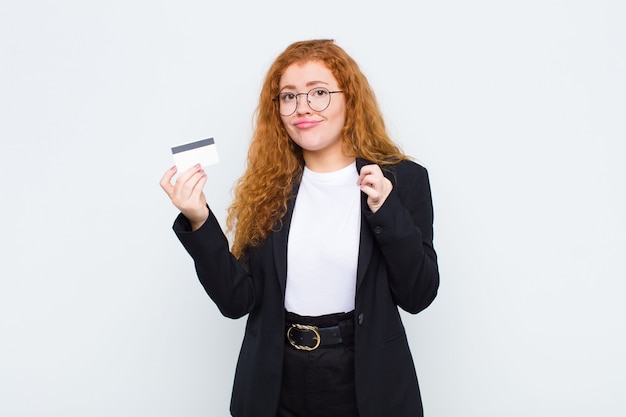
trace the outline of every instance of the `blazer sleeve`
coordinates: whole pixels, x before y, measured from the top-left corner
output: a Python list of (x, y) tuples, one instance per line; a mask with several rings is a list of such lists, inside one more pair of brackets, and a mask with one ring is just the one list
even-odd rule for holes
[(380, 248), (386, 266), (391, 294), (397, 305), (406, 311), (415, 314), (429, 306), (436, 296), (439, 284), (439, 276), (436, 253), (433, 244), (433, 211), (430, 185), (427, 170), (414, 162), (404, 161), (385, 174), (392, 182), (394, 188), (378, 211), (374, 213), (366, 209), (365, 217)]
[(208, 220), (198, 229), (192, 232), (189, 220), (181, 213), (174, 222), (173, 229), (176, 235), (193, 260), (198, 277), (205, 290), (223, 315), (230, 318), (238, 318), (243, 316), (251, 310), (255, 301), (255, 292), (251, 278), (242, 264), (230, 251), (228, 241), (214, 215), (210, 210)]

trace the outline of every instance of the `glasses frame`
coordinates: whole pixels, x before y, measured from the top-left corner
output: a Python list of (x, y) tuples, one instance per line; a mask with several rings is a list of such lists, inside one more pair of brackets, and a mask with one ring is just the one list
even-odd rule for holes
[[(290, 116), (294, 114), (297, 110), (299, 105), (299, 95), (307, 95), (306, 102), (308, 106), (312, 111), (319, 112), (323, 112), (329, 107), (331, 102), (332, 94), (339, 93), (343, 93), (343, 90), (339, 90), (331, 91), (325, 87), (312, 87), (308, 92), (292, 93), (295, 95), (296, 103), (293, 111), (288, 114), (284, 114), (280, 113), (280, 98), (281, 92), (271, 100), (278, 104), (278, 111), (281, 116)], [(308, 97), (311, 92), (315, 90), (321, 90), (326, 90), (329, 94), (329, 98), (327, 106), (324, 109), (320, 110), (313, 109), (310, 104)]]

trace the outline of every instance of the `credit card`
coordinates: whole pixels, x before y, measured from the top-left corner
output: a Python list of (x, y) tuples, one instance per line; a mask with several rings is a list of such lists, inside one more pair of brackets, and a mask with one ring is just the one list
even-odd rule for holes
[(175, 163), (178, 169), (178, 173), (181, 173), (187, 169), (199, 163), (203, 166), (207, 166), (219, 163), (219, 159), (215, 142), (213, 138), (210, 138), (176, 146), (171, 148)]

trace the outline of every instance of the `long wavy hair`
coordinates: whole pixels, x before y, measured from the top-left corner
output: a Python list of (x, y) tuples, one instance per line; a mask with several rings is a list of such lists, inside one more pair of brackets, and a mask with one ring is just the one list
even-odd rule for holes
[(408, 158), (388, 136), (383, 118), (371, 86), (355, 61), (332, 40), (310, 40), (293, 43), (280, 54), (271, 66), (264, 81), (255, 115), (255, 124), (247, 158), (246, 170), (235, 185), (233, 201), (229, 208), (226, 221), (227, 233), (235, 235), (231, 251), (237, 259), (245, 255), (246, 250), (259, 245), (272, 230), (280, 230), (295, 184), (300, 179), (304, 164), (301, 148), (290, 139), (279, 114), (277, 104), (271, 100), (278, 95), (281, 76), (289, 66), (314, 61), (321, 62), (329, 68), (342, 90), (346, 101), (346, 120), (341, 136), (344, 155), (363, 159), (382, 166), (395, 164)]

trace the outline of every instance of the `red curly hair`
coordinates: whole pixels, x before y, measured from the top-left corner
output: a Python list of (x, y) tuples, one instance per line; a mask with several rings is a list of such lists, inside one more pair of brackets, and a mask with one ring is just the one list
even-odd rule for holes
[(330, 69), (346, 99), (346, 120), (341, 137), (344, 155), (363, 159), (382, 166), (397, 163), (408, 158), (388, 136), (382, 114), (379, 108), (372, 88), (356, 62), (332, 40), (310, 40), (293, 43), (274, 61), (267, 74), (260, 94), (259, 103), (255, 113), (255, 126), (248, 153), (246, 170), (235, 186), (233, 202), (229, 208), (226, 222), (228, 234), (235, 231), (232, 252), (237, 258), (241, 258), (249, 248), (259, 245), (272, 230), (279, 230), (282, 225), (281, 220), (287, 210), (287, 204), (292, 195), (294, 184), (300, 179), (304, 164), (301, 149), (289, 137), (284, 127), (276, 104), (271, 100), (278, 95), (281, 76), (290, 65), (316, 61), (323, 63)]

